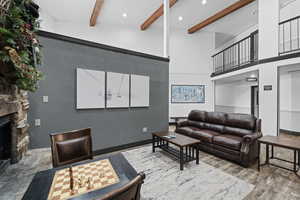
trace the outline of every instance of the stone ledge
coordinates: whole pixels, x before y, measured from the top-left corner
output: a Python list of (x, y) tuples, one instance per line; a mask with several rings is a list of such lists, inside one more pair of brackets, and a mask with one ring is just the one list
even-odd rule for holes
[(0, 117), (3, 116), (11, 114), (18, 112), (18, 102), (16, 101), (6, 101), (9, 99), (6, 99), (0, 98)]

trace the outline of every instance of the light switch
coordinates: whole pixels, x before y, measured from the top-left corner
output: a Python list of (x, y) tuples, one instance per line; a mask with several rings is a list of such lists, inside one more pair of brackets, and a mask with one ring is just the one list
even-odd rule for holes
[(46, 103), (48, 102), (48, 96), (43, 96), (43, 102)]
[(35, 126), (41, 126), (41, 120), (39, 119), (35, 119)]

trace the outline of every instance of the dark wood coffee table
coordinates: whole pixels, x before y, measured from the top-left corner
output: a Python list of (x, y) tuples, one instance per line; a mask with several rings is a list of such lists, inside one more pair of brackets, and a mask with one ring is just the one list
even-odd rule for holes
[[(259, 172), (261, 166), (266, 165), (270, 165), (274, 166), (291, 171), (293, 171), (296, 175), (299, 170), (300, 166), (300, 141), (298, 140), (291, 139), (287, 138), (283, 138), (279, 136), (265, 136), (259, 139), (258, 140), (258, 170)], [(280, 158), (274, 156), (274, 147), (278, 147), (283, 148), (294, 151), (294, 157), (293, 161), (291, 161)], [(274, 159), (290, 163), (294, 164), (293, 165), (293, 169), (291, 169), (281, 166), (275, 164), (270, 162), (271, 159)], [(265, 163), (261, 164), (260, 163), (260, 152), (261, 144), (265, 144), (266, 146), (266, 159)], [(270, 154), (269, 150), (270, 151), (269, 147), (271, 146), (271, 157)]]
[[(185, 163), (190, 162), (196, 160), (196, 164), (199, 164), (199, 152), (198, 145), (200, 142), (199, 140), (195, 139), (176, 133), (175, 132), (176, 138), (167, 138), (164, 136), (168, 136), (174, 134), (174, 132), (155, 132), (157, 133), (152, 133), (152, 141), (153, 151), (154, 153), (156, 148), (159, 148), (167, 152), (174, 157), (180, 161), (180, 170), (183, 170), (183, 167)], [(169, 144), (172, 144), (180, 148), (179, 149), (179, 150), (170, 146)]]

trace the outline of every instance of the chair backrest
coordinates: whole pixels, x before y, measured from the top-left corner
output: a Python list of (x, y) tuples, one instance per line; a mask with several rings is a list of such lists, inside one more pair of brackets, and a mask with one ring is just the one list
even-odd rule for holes
[(107, 194), (103, 197), (98, 200), (140, 200), (140, 192), (142, 184), (144, 183), (145, 175), (144, 173), (139, 173), (137, 177), (135, 178), (130, 182), (119, 189), (118, 189)]
[(52, 157), (53, 167), (57, 167), (77, 162), (84, 160), (91, 159), (93, 158), (92, 149), (91, 128), (86, 128), (88, 129), (77, 130), (61, 133), (56, 133), (50, 134), (52, 154)]

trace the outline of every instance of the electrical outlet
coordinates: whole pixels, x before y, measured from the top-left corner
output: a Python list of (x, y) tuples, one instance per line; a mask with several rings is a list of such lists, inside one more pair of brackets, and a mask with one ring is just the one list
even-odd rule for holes
[(43, 101), (44, 103), (48, 103), (49, 98), (47, 97), (49, 96), (43, 96)]
[(35, 119), (35, 126), (41, 126), (41, 120), (39, 119)]
[(148, 128), (146, 127), (145, 127), (142, 129), (143, 133), (144, 133), (148, 132)]

